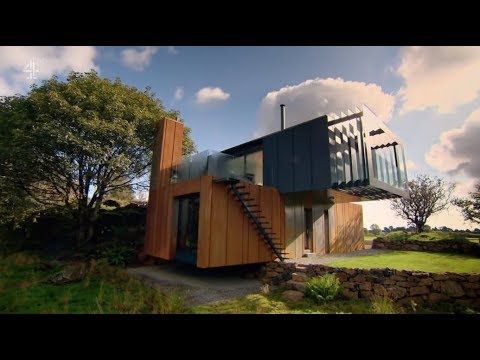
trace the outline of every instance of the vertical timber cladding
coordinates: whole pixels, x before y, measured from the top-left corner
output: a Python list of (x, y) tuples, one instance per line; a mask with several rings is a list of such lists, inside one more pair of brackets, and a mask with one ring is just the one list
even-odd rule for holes
[(362, 206), (358, 204), (348, 203), (335, 203), (329, 210), (329, 227), (330, 231), (329, 242), (330, 253), (343, 253), (362, 249), (364, 248), (363, 217)]
[[(201, 176), (199, 234), (197, 260), (197, 267), (203, 268), (266, 262), (273, 260), (273, 255), (271, 251), (257, 233), (246, 215), (243, 211), (241, 205), (230, 193), (226, 185), (222, 183), (214, 183), (212, 176)], [(282, 241), (283, 227), (282, 217), (283, 202), (277, 190), (273, 188), (244, 183), (246, 187), (244, 190), (249, 192), (259, 205), (265, 220), (269, 222), (272, 229)]]
[(181, 160), (182, 154), (182, 147), (184, 126), (181, 122), (165, 117), (158, 122), (156, 130), (156, 136), (153, 154), (147, 215), (145, 245), (144, 249), (147, 254), (165, 259), (171, 259), (174, 255), (175, 246), (173, 236), (172, 225), (174, 221), (173, 216), (173, 198), (171, 195), (173, 188), (170, 184), (170, 177), (171, 167), (178, 164)]

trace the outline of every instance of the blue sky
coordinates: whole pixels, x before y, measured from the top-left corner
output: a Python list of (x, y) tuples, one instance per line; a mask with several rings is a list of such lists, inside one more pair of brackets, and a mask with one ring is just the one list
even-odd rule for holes
[[(362, 102), (373, 109), (404, 142), (411, 176), (419, 172), (442, 176), (458, 183), (456, 194), (465, 195), (480, 175), (480, 160), (476, 159), (477, 149), (476, 139), (480, 134), (480, 85), (480, 49), (473, 47), (182, 47), (0, 47), (0, 95), (25, 92), (32, 80), (27, 80), (25, 65), (34, 57), (38, 63), (38, 81), (55, 73), (62, 76), (70, 70), (85, 71), (95, 67), (102, 76), (122, 79), (125, 83), (142, 89), (149, 85), (167, 108), (179, 109), (183, 120), (190, 127), (199, 150), (211, 149), (220, 150), (250, 140), (256, 135), (278, 130), (278, 105), (282, 102), (287, 103), (287, 126), (312, 118), (318, 113), (337, 112)], [(369, 202), (364, 205), (364, 225), (369, 226), (373, 221), (381, 225), (405, 225), (404, 221), (394, 218), (386, 202)], [(434, 217), (429, 223), (434, 226), (448, 226), (462, 228), (475, 226), (463, 221), (457, 210), (452, 209)]]

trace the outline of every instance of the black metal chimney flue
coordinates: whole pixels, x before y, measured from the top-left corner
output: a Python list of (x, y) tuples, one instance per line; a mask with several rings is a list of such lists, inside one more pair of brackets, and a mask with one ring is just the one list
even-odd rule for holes
[(285, 112), (285, 107), (287, 107), (283, 104), (280, 105), (281, 111), (281, 130), (284, 130), (285, 128), (285, 123), (286, 119)]

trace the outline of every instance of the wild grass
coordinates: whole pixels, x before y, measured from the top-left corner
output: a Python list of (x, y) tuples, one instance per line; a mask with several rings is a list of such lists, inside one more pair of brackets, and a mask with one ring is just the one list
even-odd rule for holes
[(18, 253), (0, 258), (0, 313), (66, 313), (83, 314), (98, 313), (131, 314), (147, 313), (160, 314), (190, 312), (180, 293), (161, 291), (154, 289), (128, 274), (125, 270), (111, 266), (104, 262), (92, 263), (86, 277), (80, 282), (63, 285), (55, 285), (48, 282), (48, 277), (60, 269), (43, 270), (39, 257), (25, 253)]

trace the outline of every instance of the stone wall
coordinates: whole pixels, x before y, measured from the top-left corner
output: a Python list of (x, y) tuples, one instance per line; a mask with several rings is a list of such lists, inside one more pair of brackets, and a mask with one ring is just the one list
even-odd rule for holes
[(448, 252), (468, 254), (476, 256), (480, 256), (480, 244), (473, 243), (468, 241), (446, 240), (428, 241), (403, 239), (397, 240), (390, 240), (380, 237), (373, 240), (372, 244), (372, 248), (377, 249), (402, 250), (409, 251), (420, 251), (443, 252)]
[(305, 290), (306, 282), (309, 278), (327, 273), (335, 273), (341, 283), (341, 296), (345, 299), (369, 299), (375, 296), (387, 296), (402, 305), (408, 305), (413, 301), (418, 304), (424, 303), (453, 302), (474, 307), (480, 309), (480, 274), (431, 273), (389, 269), (361, 269), (335, 268), (322, 265), (303, 265), (291, 263), (282, 263), (277, 261), (267, 264), (263, 282), (273, 285), (283, 285), (290, 289), (301, 292)]

